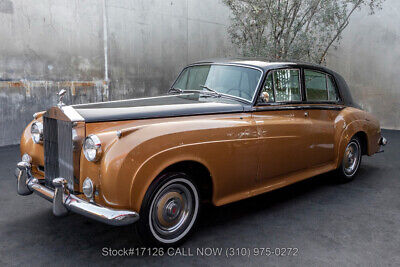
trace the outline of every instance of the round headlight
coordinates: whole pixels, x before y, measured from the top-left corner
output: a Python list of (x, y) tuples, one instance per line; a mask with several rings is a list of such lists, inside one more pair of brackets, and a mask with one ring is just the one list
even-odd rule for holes
[(87, 198), (91, 198), (93, 197), (93, 193), (94, 189), (93, 183), (89, 177), (88, 177), (84, 180), (82, 188), (84, 194)]
[(31, 129), (31, 133), (32, 139), (34, 143), (38, 144), (43, 142), (43, 124), (39, 122), (36, 122), (32, 124)]
[(87, 160), (90, 161), (96, 161), (100, 158), (101, 154), (101, 143), (99, 138), (95, 135), (90, 135), (85, 138), (85, 139), (83, 147), (84, 154)]

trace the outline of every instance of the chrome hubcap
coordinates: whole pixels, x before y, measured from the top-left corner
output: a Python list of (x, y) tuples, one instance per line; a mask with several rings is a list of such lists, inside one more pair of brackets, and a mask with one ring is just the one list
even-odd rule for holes
[(164, 214), (166, 218), (164, 219), (168, 220), (172, 220), (176, 219), (179, 215), (181, 210), (181, 202), (179, 198), (175, 198), (169, 202), (165, 207), (165, 209)]
[(344, 170), (347, 175), (353, 175), (357, 169), (360, 156), (360, 149), (358, 143), (354, 141), (351, 141), (346, 148), (345, 152), (344, 163)]
[(192, 201), (190, 194), (187, 196), (187, 191), (179, 186), (173, 186), (166, 188), (162, 195), (158, 198), (154, 208), (154, 221), (158, 230), (164, 234), (171, 233), (177, 228), (184, 223), (187, 217), (191, 210), (189, 203)]
[(195, 187), (190, 182), (185, 179), (176, 179), (165, 184), (156, 194), (152, 202), (149, 221), (151, 229), (156, 238), (163, 242), (173, 242), (182, 238), (191, 227), (197, 214), (198, 204), (198, 196)]

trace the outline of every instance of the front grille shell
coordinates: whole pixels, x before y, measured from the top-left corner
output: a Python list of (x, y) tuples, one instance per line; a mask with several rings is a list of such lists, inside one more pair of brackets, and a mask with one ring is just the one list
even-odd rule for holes
[[(85, 127), (84, 122), (78, 122), (72, 121), (59, 107), (53, 107), (44, 114), (43, 119), (44, 157), (45, 163), (44, 167), (45, 175), (45, 184), (49, 187), (53, 187), (52, 180), (59, 177), (65, 178), (68, 182), (67, 188), (73, 192), (79, 191), (79, 169), (82, 144), (85, 134)], [(76, 134), (73, 141), (73, 128)]]

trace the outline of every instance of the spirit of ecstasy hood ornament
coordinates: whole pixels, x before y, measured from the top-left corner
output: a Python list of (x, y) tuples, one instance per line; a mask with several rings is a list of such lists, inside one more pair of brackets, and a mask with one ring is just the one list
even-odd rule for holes
[(63, 89), (59, 91), (60, 92), (56, 94), (59, 96), (59, 101), (57, 105), (59, 108), (60, 108), (65, 105), (62, 101), (63, 98), (67, 91), (64, 89)]

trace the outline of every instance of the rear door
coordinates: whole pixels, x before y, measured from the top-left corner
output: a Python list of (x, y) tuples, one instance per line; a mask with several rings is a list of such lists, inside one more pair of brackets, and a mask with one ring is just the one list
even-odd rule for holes
[(333, 76), (315, 69), (304, 69), (304, 83), (306, 102), (307, 112), (311, 123), (310, 142), (311, 140), (310, 150), (309, 167), (314, 167), (333, 162), (334, 156), (335, 120), (343, 106), (339, 105), (338, 106), (339, 96)]
[(261, 91), (256, 105), (254, 109), (253, 115), (258, 131), (259, 141), (258, 145), (259, 165), (258, 186), (267, 187), (280, 182), (287, 174), (302, 170), (308, 166), (308, 159), (310, 155), (310, 121), (305, 111), (300, 108), (302, 103), (302, 93), (301, 70), (294, 67), (294, 69), (284, 69), (274, 70), (269, 72)]

